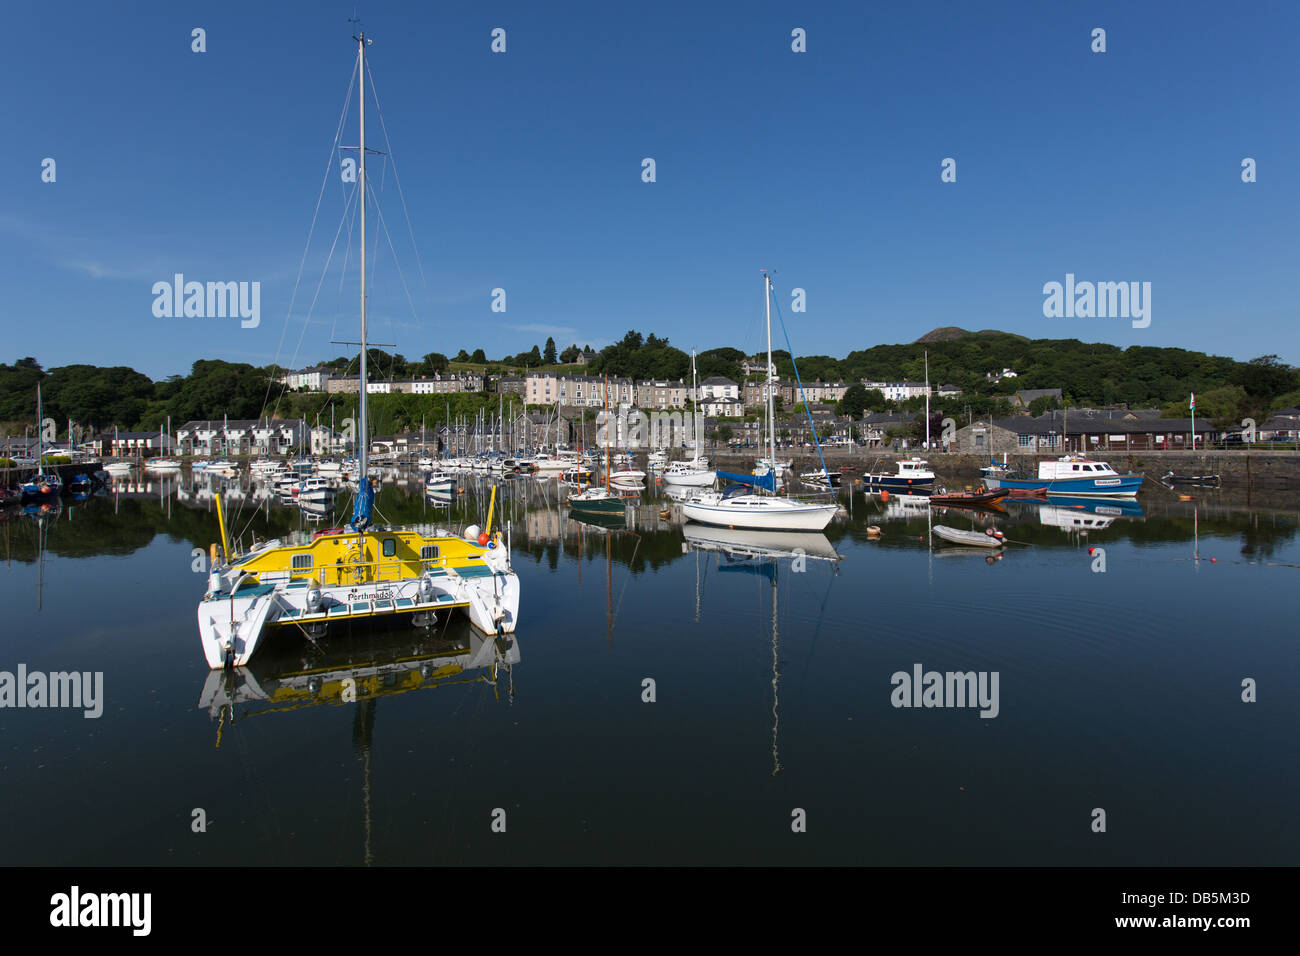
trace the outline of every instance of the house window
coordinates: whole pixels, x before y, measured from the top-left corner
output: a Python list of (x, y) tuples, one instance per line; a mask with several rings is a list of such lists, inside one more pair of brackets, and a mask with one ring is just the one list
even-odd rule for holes
[(1034, 440), (1032, 435), (1018, 435), (1018, 445), (1022, 448), (1029, 448), (1033, 447), (1033, 442)]

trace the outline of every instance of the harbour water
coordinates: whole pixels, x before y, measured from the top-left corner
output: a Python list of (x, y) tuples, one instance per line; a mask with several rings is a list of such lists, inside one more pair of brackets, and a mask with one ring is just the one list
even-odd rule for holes
[[(0, 530), (0, 671), (102, 673), (102, 715), (88, 718), (82, 708), (0, 707), (5, 811), (0, 857), (8, 865), (515, 864), (1294, 865), (1300, 857), (1293, 736), (1300, 718), (1293, 590), (1300, 574), (1300, 496), (1191, 489), (1188, 502), (1150, 482), (1134, 507), (1008, 503), (1005, 513), (930, 510), (921, 502), (840, 491), (846, 514), (786, 557), (763, 557), (764, 535), (685, 528), (653, 484), (633, 506), (627, 531), (573, 520), (554, 481), (500, 481), (496, 521), (507, 523), (523, 596), (517, 633), (493, 642), (460, 622), (359, 628), (314, 642), (286, 628), (232, 678), (207, 670), (196, 633), (195, 606), (204, 589), (203, 557), (218, 534), (213, 492), (225, 489), (235, 535), (264, 539), (343, 523), (257, 498), (253, 485), (179, 477), (116, 482), (110, 492), (42, 514), (10, 509)], [(424, 499), (416, 483), (386, 483), (376, 503), (381, 521), (462, 529), (486, 521), (488, 480), (474, 477), (443, 507)], [(996, 676), (996, 706), (899, 706), (898, 678), (930, 671)], [(928, 543), (933, 523), (978, 530), (995, 523), (1010, 540), (1000, 556)]]

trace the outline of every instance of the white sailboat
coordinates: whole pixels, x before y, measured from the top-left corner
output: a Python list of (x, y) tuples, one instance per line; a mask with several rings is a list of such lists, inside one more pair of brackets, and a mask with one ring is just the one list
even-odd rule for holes
[(241, 666), (248, 662), (268, 629), (282, 625), (313, 640), (338, 623), (405, 614), (417, 627), (432, 624), (440, 613), (463, 610), (477, 630), (496, 636), (516, 630), (520, 585), (510, 563), (509, 543), (491, 529), (496, 500), (494, 488), (485, 531), (472, 524), (461, 537), (432, 527), (400, 529), (375, 526), (372, 521), (375, 491), (369, 464), (367, 336), (366, 313), (366, 156), (365, 135), (366, 35), (357, 35), (357, 75), (360, 79), (360, 133), (358, 191), (360, 235), (360, 312), (359, 467), (353, 514), (348, 526), (320, 531), (303, 540), (263, 542), (239, 553), (232, 548), (219, 495), (217, 511), (222, 541), (212, 545), (212, 566), (206, 591), (196, 613), (203, 652), (210, 668)]
[(715, 484), (717, 476), (716, 471), (709, 469), (707, 460), (700, 455), (702, 440), (699, 423), (697, 378), (696, 367), (696, 352), (692, 349), (692, 403), (694, 455), (691, 461), (671, 462), (662, 474), (663, 481), (669, 485), (692, 487), (710, 487)]
[[(682, 506), (683, 515), (688, 519), (708, 524), (759, 530), (802, 530), (821, 531), (828, 525), (838, 510), (838, 505), (831, 503), (810, 503), (783, 496), (757, 494), (741, 484), (722, 493), (702, 492), (689, 496)], [(776, 463), (771, 344), (771, 278), (765, 271), (764, 280), (768, 349), (767, 409), (770, 460)], [(770, 487), (776, 488), (773, 479)]]

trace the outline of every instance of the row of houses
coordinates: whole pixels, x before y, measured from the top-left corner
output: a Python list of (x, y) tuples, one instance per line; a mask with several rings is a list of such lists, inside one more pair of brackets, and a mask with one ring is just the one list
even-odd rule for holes
[[(874, 381), (848, 382), (823, 382), (818, 380), (799, 384), (792, 382), (749, 382), (742, 384), (721, 376), (708, 377), (699, 383), (694, 392), (683, 380), (652, 380), (636, 382), (629, 378), (604, 379), (598, 376), (564, 375), (548, 372), (531, 372), (526, 375), (523, 393), (527, 404), (593, 407), (622, 403), (652, 410), (684, 409), (692, 398), (709, 417), (740, 417), (749, 409), (761, 407), (766, 403), (769, 386), (773, 397), (788, 406), (804, 401), (818, 403), (840, 401), (851, 386), (859, 384), (869, 390), (880, 390), (888, 400), (901, 401), (924, 396), (927, 388), (923, 383)], [(957, 396), (961, 389), (945, 384), (929, 391), (941, 397)]]

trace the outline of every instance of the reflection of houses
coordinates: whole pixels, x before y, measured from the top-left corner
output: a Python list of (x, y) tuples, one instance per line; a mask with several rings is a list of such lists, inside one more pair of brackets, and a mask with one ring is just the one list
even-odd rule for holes
[[(1191, 419), (1165, 419), (1152, 410), (1111, 410), (1072, 409), (1048, 412), (1038, 417), (1022, 416), (992, 420), (978, 420), (958, 430), (949, 450), (972, 454), (1052, 454), (1158, 450), (1189, 450), (1193, 448)], [(1198, 418), (1195, 423), (1197, 448), (1220, 438), (1220, 429), (1209, 422)]]

